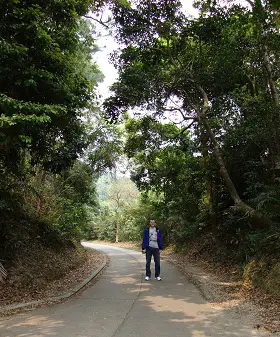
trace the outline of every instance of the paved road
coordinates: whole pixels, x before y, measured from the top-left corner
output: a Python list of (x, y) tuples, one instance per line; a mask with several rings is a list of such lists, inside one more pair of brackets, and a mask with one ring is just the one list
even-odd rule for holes
[(231, 311), (224, 309), (215, 309), (205, 302), (197, 289), (184, 278), (177, 268), (162, 261), (162, 281), (152, 280), (148, 282), (144, 280), (144, 269), (145, 263), (143, 254), (129, 250), (102, 245), (88, 244), (107, 253), (110, 257), (110, 265), (100, 277), (98, 281), (79, 295), (72, 298), (66, 302), (5, 318), (0, 319), (0, 337), (49, 337), (53, 336), (64, 337), (144, 337), (152, 336), (169, 337), (234, 337), (271, 336), (268, 334), (255, 330), (237, 314), (233, 315)]

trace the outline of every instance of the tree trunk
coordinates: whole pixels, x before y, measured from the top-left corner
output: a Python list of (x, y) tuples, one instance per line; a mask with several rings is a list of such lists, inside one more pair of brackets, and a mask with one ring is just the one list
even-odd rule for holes
[[(43, 192), (41, 191), (38, 196), (37, 202), (36, 213), (37, 216), (40, 216), (42, 210), (43, 200)], [(42, 185), (44, 185), (46, 177), (46, 171), (47, 170), (43, 169), (41, 181)]]
[(231, 179), (222, 157), (219, 145), (213, 132), (209, 124), (207, 119), (206, 114), (209, 108), (208, 98), (205, 92), (202, 87), (198, 87), (202, 95), (203, 99), (203, 108), (197, 107), (196, 110), (198, 117), (199, 122), (204, 126), (208, 136), (212, 143), (213, 149), (219, 168), (220, 174), (223, 179), (238, 211), (245, 215), (249, 218), (253, 220), (254, 224), (260, 227), (271, 225), (271, 221), (260, 214), (253, 208), (243, 202), (238, 193)]
[(212, 217), (213, 211), (213, 190), (212, 177), (210, 167), (210, 160), (208, 148), (208, 144), (207, 144), (209, 137), (205, 131), (205, 129), (201, 123), (200, 135), (201, 143), (201, 150), (203, 158), (203, 168), (205, 169), (206, 173), (206, 183), (207, 203), (208, 211), (211, 217)]
[(276, 159), (280, 152), (279, 138), (280, 118), (280, 111), (279, 96), (275, 82), (273, 78), (273, 74), (271, 64), (270, 55), (267, 43), (267, 38), (265, 29), (266, 21), (265, 23), (266, 13), (267, 9), (266, 9), (264, 4), (259, 0), (251, 1), (253, 0), (247, 0), (251, 6), (254, 14), (255, 20), (255, 24), (258, 30), (257, 35), (258, 40), (260, 45), (260, 49), (262, 54), (262, 60), (265, 78), (267, 87), (269, 90), (272, 102), (274, 106), (274, 110), (271, 115), (272, 123), (272, 130), (271, 130), (275, 137), (274, 144), (269, 144), (270, 156), (271, 156), (272, 172), (275, 173), (276, 163)]
[(115, 242), (118, 243), (119, 235), (119, 224), (118, 213), (118, 209), (116, 209), (116, 233)]
[(247, 0), (251, 7), (255, 18), (256, 18), (255, 23), (258, 29), (259, 36), (258, 36), (261, 49), (262, 49), (263, 64), (265, 69), (268, 87), (269, 87), (273, 103), (279, 108), (279, 99), (278, 94), (274, 80), (273, 80), (271, 64), (270, 61), (268, 48), (266, 42), (266, 34), (264, 29), (266, 13), (266, 9), (263, 4), (261, 0)]
[(250, 207), (246, 205), (244, 203), (241, 199), (230, 177), (223, 160), (218, 143), (213, 132), (210, 127), (208, 121), (205, 116), (200, 115), (200, 119), (204, 126), (206, 130), (208, 136), (211, 140), (213, 148), (214, 153), (220, 170), (220, 173), (225, 183), (232, 198), (234, 202), (238, 207), (242, 207), (245, 205), (245, 210), (247, 206), (248, 207), (248, 211), (254, 210)]
[(275, 83), (274, 83), (272, 75), (272, 71), (267, 47), (266, 44), (263, 44), (263, 59), (264, 67), (266, 71), (267, 77), (268, 87), (269, 85), (272, 100), (274, 104), (278, 109), (279, 107), (279, 100), (277, 91)]

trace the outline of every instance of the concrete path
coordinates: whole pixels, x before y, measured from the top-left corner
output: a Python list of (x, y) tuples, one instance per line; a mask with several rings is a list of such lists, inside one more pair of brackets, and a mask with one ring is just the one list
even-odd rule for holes
[(108, 254), (110, 258), (109, 266), (94, 285), (80, 294), (63, 303), (0, 319), (0, 337), (41, 337), (45, 336), (72, 337), (144, 337), (150, 336), (171, 337), (233, 337), (270, 336), (270, 334), (253, 329), (251, 325), (236, 314), (232, 314), (231, 310), (221, 309), (215, 309), (205, 302), (197, 289), (184, 278), (177, 268), (162, 261), (162, 281), (152, 280), (148, 282), (144, 280), (145, 258), (141, 253), (129, 250), (102, 245), (86, 244)]

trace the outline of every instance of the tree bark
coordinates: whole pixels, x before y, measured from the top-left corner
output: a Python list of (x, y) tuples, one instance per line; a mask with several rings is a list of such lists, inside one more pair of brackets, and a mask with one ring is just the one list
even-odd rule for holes
[(119, 237), (119, 224), (118, 213), (118, 209), (116, 209), (116, 235), (115, 242), (118, 243)]
[(276, 173), (275, 172), (276, 162), (275, 158), (279, 155), (280, 151), (279, 139), (280, 117), (280, 111), (279, 97), (276, 85), (273, 76), (270, 58), (267, 42), (266, 32), (264, 27), (265, 25), (266, 9), (263, 4), (260, 0), (251, 1), (251, 0), (246, 1), (251, 5), (253, 13), (255, 17), (255, 23), (258, 30), (257, 36), (259, 43), (262, 56), (263, 69), (265, 77), (267, 87), (269, 90), (272, 102), (275, 108), (271, 115), (273, 128), (272, 126), (272, 131), (275, 137), (274, 145), (269, 144), (270, 156), (271, 156), (272, 172)]
[(263, 50), (263, 59), (264, 67), (266, 71), (267, 76), (267, 80), (271, 95), (272, 100), (275, 106), (279, 108), (279, 99), (275, 83), (273, 79), (272, 72), (271, 64), (270, 63), (267, 45), (264, 42), (262, 46)]
[(209, 108), (209, 104), (207, 95), (202, 87), (198, 86), (199, 90), (201, 93), (203, 100), (203, 107), (201, 108), (197, 105), (196, 111), (200, 123), (202, 123), (206, 131), (208, 136), (212, 143), (213, 149), (219, 168), (220, 174), (223, 179), (238, 211), (245, 215), (249, 218), (253, 220), (254, 223), (258, 225), (258, 227), (262, 227), (270, 225), (271, 221), (260, 214), (256, 210), (245, 203), (240, 197), (231, 179), (227, 169), (223, 160), (219, 145), (206, 117), (206, 113)]
[(220, 170), (220, 173), (224, 181), (233, 200), (237, 207), (242, 209), (247, 212), (251, 213), (254, 209), (244, 203), (241, 199), (231, 179), (222, 157), (220, 149), (214, 134), (210, 127), (207, 119), (203, 116), (204, 117), (201, 117), (202, 122), (212, 143), (215, 156)]
[[(43, 192), (41, 191), (38, 196), (37, 202), (36, 213), (37, 216), (40, 216), (42, 210), (43, 200)], [(44, 185), (46, 177), (46, 171), (47, 170), (43, 169), (41, 181), (42, 185)]]
[(203, 168), (205, 169), (206, 173), (206, 183), (207, 203), (208, 211), (211, 217), (212, 217), (213, 213), (213, 186), (212, 177), (210, 169), (210, 160), (207, 141), (208, 143), (209, 136), (206, 134), (205, 129), (201, 123), (200, 137), (201, 141), (201, 149), (203, 160)]

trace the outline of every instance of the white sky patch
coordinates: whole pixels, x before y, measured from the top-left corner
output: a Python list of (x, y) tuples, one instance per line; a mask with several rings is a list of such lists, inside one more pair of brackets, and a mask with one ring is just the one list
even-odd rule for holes
[[(118, 49), (119, 45), (114, 39), (110, 31), (100, 24), (96, 22), (96, 28), (97, 36), (96, 43), (99, 49), (99, 51), (93, 56), (93, 60), (97, 63), (104, 76), (103, 82), (98, 84), (98, 90), (103, 99), (107, 98), (110, 95), (109, 88), (117, 79), (117, 71), (114, 67), (109, 61), (110, 55), (114, 50)], [(107, 9), (102, 16), (102, 20), (106, 21), (110, 15), (110, 13)]]
[[(98, 85), (98, 90), (103, 100), (110, 96), (109, 87), (117, 80), (118, 76), (117, 71), (114, 67), (109, 61), (110, 55), (113, 51), (118, 49), (119, 47), (118, 43), (114, 39), (112, 35), (107, 29), (100, 24), (96, 23), (96, 28), (98, 35), (96, 42), (100, 49), (94, 56), (93, 58), (96, 62), (104, 75), (104, 81)], [(198, 17), (199, 11), (193, 7), (193, 1), (189, 0), (181, 0), (183, 10), (186, 15), (192, 17)], [(102, 18), (105, 22), (110, 15), (110, 12), (106, 9), (102, 15)], [(237, 4), (241, 4), (248, 7), (248, 1), (244, 0), (236, 0), (235, 3)], [(229, 1), (224, 1), (225, 5), (227, 5)]]
[(98, 65), (102, 72), (105, 78), (103, 82), (99, 84), (98, 89), (100, 93), (104, 98), (108, 97), (110, 93), (108, 88), (116, 81), (118, 76), (117, 71), (112, 64), (109, 63), (110, 53), (111, 53), (118, 48), (118, 44), (114, 40), (112, 36), (107, 35), (100, 38), (97, 42), (100, 49), (95, 55), (94, 59)]
[[(114, 67), (109, 61), (110, 55), (113, 51), (119, 48), (119, 46), (107, 29), (100, 24), (96, 23), (96, 28), (99, 36), (96, 41), (97, 44), (100, 50), (95, 54), (93, 59), (98, 65), (105, 77), (103, 82), (98, 85), (98, 90), (103, 99), (107, 98), (110, 94), (109, 87), (116, 81), (118, 76), (117, 71)], [(195, 17), (198, 15), (198, 11), (192, 7), (192, 1), (188, 0), (182, 0), (182, 4), (184, 12), (190, 16)], [(104, 11), (103, 18), (106, 22), (107, 17), (111, 15), (109, 11)]]

